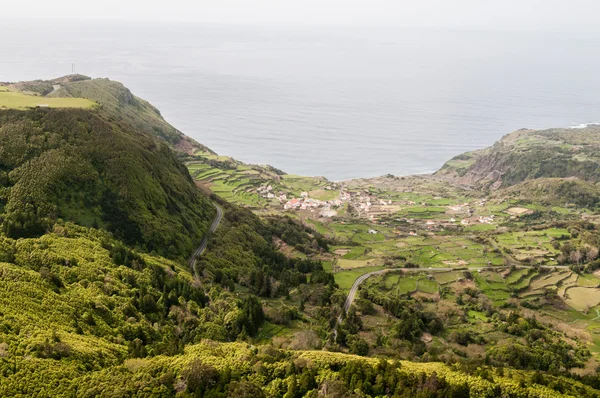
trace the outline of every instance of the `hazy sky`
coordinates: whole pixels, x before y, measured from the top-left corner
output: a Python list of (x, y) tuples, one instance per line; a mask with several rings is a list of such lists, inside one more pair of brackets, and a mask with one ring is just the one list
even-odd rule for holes
[(600, 15), (600, 1), (596, 0), (375, 0), (157, 0), (104, 0), (84, 3), (80, 0), (7, 0), (2, 3), (2, 15), (17, 18), (93, 18), (97, 19), (112, 18), (131, 20), (143, 20), (183, 21), (240, 24), (293, 24), (426, 26), (449, 27), (569, 30), (598, 30)]

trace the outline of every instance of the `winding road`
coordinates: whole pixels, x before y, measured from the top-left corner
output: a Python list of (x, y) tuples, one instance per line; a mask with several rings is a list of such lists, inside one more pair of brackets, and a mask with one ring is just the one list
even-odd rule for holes
[(214, 204), (217, 211), (217, 214), (213, 222), (208, 231), (205, 235), (199, 246), (193, 254), (189, 260), (189, 266), (192, 271), (197, 279), (199, 279), (195, 266), (198, 258), (203, 253), (206, 248), (208, 241), (210, 235), (215, 232), (219, 225), (223, 215), (223, 211), (220, 206)]
[[(360, 276), (355, 280), (348, 294), (343, 307), (344, 313), (348, 311), (354, 300), (357, 291), (360, 284), (370, 277), (375, 275), (379, 275), (394, 270), (392, 269), (384, 269), (382, 270), (374, 271)], [(333, 329), (334, 341), (337, 339), (337, 327), (342, 321), (342, 314), (340, 314), (337, 319), (336, 327)]]
[[(355, 280), (349, 292), (343, 307), (345, 313), (347, 312), (352, 304), (355, 298), (356, 293), (360, 284), (370, 277), (375, 275), (379, 275), (387, 272), (393, 269), (384, 269), (382, 270), (372, 272), (362, 275)], [(338, 324), (339, 322), (341, 320), (338, 320)]]

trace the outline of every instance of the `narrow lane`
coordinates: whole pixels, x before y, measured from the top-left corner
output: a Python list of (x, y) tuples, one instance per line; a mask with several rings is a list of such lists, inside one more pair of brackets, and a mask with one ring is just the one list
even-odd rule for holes
[(217, 214), (209, 230), (205, 235), (199, 246), (190, 258), (189, 263), (190, 270), (193, 272), (196, 279), (200, 279), (195, 268), (198, 257), (200, 257), (206, 248), (210, 235), (215, 232), (219, 225), (223, 215), (223, 211), (220, 206), (214, 204), (217, 211)]

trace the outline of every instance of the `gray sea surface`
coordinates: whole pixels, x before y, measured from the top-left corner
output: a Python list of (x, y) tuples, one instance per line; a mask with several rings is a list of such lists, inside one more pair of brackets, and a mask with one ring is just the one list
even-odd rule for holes
[(452, 156), (490, 145), (507, 133), (520, 128), (564, 127), (600, 121), (600, 36), (552, 32), (519, 32), (383, 28), (269, 27), (245, 26), (142, 24), (55, 21), (48, 22), (0, 20), (0, 82), (58, 77), (70, 73), (73, 62), (78, 73), (121, 81), (137, 95), (152, 102), (175, 127), (218, 152), (251, 163), (270, 164), (291, 174), (322, 175), (334, 180), (390, 174), (403, 175), (434, 171)]

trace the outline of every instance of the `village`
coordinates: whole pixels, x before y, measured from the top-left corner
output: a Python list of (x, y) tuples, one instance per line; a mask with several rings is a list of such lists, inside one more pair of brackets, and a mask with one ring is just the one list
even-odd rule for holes
[[(306, 210), (314, 212), (318, 209), (320, 210), (319, 214), (320, 216), (329, 218), (337, 215), (336, 209), (340, 208), (351, 199), (351, 195), (343, 190), (340, 191), (339, 197), (331, 200), (322, 200), (310, 197), (308, 192), (301, 192), (299, 199), (294, 197), (288, 198), (288, 194), (284, 192), (274, 193), (274, 188), (270, 185), (257, 188), (257, 193), (263, 198), (271, 200), (278, 200), (283, 207), (284, 210)], [(337, 188), (336, 186), (327, 185), (324, 190), (331, 191)]]
[[(406, 216), (393, 218), (395, 222), (405, 226), (409, 235), (416, 236), (417, 230), (424, 229), (430, 232), (443, 231), (447, 228), (466, 227), (483, 224), (492, 225), (495, 221), (495, 215), (476, 215), (474, 210), (485, 207), (487, 199), (479, 199), (469, 202), (444, 206), (443, 211), (435, 213), (429, 217), (424, 217), (417, 213), (410, 217), (402, 211), (408, 208), (421, 208), (425, 214), (431, 206), (424, 202), (418, 203), (412, 200), (394, 200), (381, 198), (367, 190), (350, 191), (343, 185), (336, 185), (324, 187), (327, 191), (339, 190), (339, 196), (334, 199), (326, 200), (312, 198), (309, 191), (300, 192), (300, 197), (291, 197), (285, 192), (276, 192), (271, 184), (257, 188), (258, 194), (263, 198), (277, 202), (286, 211), (304, 211), (316, 214), (309, 218), (330, 218), (338, 216), (341, 209), (347, 206), (350, 211), (359, 218), (363, 218), (374, 224), (380, 223), (384, 217), (396, 214)], [(369, 230), (373, 234), (378, 232), (374, 230)]]

